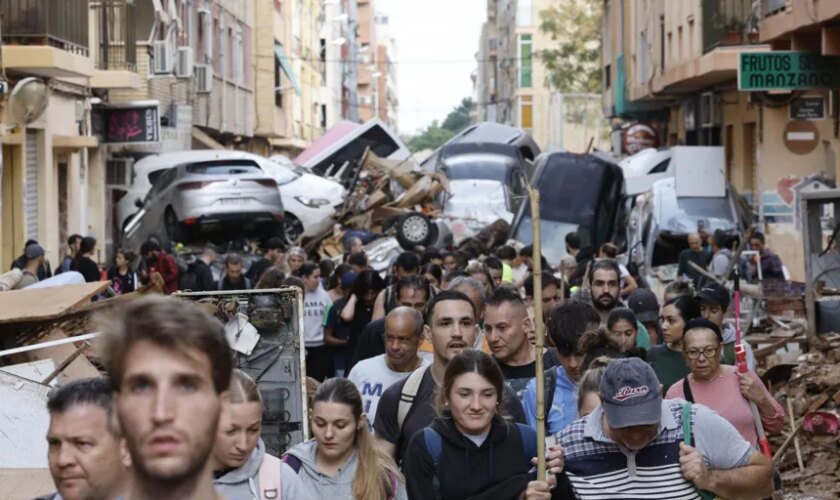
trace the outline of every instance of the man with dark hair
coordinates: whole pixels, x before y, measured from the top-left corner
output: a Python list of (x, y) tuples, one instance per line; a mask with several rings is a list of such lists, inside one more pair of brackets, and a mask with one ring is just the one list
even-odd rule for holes
[(140, 250), (140, 254), (146, 265), (146, 271), (143, 278), (148, 279), (150, 275), (156, 272), (159, 273), (164, 281), (164, 294), (170, 294), (178, 291), (179, 277), (179, 269), (174, 259), (163, 250), (157, 242), (153, 240), (149, 240), (142, 244)]
[(498, 258), (490, 256), (485, 259), (484, 263), (489, 272), (490, 276), (493, 281), (492, 285), (494, 289), (502, 285), (503, 278), (503, 271), (504, 273), (503, 263)]
[(356, 273), (357, 275), (368, 269), (368, 259), (365, 253), (358, 252), (358, 253), (351, 253), (347, 259), (347, 263), (350, 267), (352, 271)]
[[(786, 279), (782, 262), (778, 255), (766, 247), (766, 241), (765, 236), (762, 232), (754, 231), (749, 240), (750, 248), (758, 252), (760, 257), (762, 279), (769, 279), (784, 280)], [(752, 280), (758, 278), (757, 266), (753, 260), (749, 260), (743, 274), (746, 279)]]
[(82, 236), (78, 234), (73, 234), (67, 238), (67, 252), (60, 266), (56, 272), (58, 274), (65, 272), (70, 271), (73, 261), (77, 256), (81, 246)]
[[(620, 271), (620, 284), (619, 297), (627, 297), (639, 287), (635, 279), (624, 265), (616, 261)], [(598, 258), (617, 259), (619, 250), (615, 244), (611, 243), (604, 243), (601, 247)]]
[[(384, 392), (380, 400), (374, 425), (375, 434), (381, 445), (401, 463), (410, 439), (416, 432), (430, 424), (437, 415), (434, 401), (438, 388), (442, 384), (447, 365), (454, 356), (473, 345), (478, 331), (475, 307), (469, 297), (460, 292), (448, 290), (437, 294), (427, 306), (424, 334), (434, 345), (434, 359), (431, 364), (415, 370), (407, 378), (392, 385)], [(521, 404), (513, 392), (506, 388), (503, 398), (505, 408), (517, 421), (525, 422)]]
[(368, 414), (368, 421), (374, 423), (379, 401), (384, 390), (407, 377), (409, 373), (429, 362), (418, 356), (418, 349), (423, 335), (424, 321), (423, 314), (415, 308), (400, 306), (393, 310), (386, 316), (383, 346), (385, 353), (361, 361), (352, 367), (347, 378), (357, 386), (362, 397), (364, 405), (364, 412)]
[(209, 458), (213, 449), (221, 409), (228, 396), (227, 392), (233, 368), (233, 356), (225, 336), (223, 325), (198, 306), (188, 302), (160, 296), (144, 296), (126, 304), (102, 324), (102, 342), (99, 350), (113, 390), (115, 412), (126, 441), (133, 465), (133, 477), (125, 497), (132, 499), (173, 498), (196, 499), (215, 498), (212, 465)]
[[(650, 365), (638, 358), (613, 359), (607, 366), (600, 382), (599, 393), (601, 404), (589, 415), (572, 423), (557, 435), (556, 440), (565, 450), (565, 473), (576, 493), (575, 497), (584, 500), (607, 498), (659, 499), (666, 498), (702, 498), (698, 491), (706, 491), (713, 498), (767, 498), (773, 494), (773, 474), (770, 460), (743, 438), (734, 426), (718, 414), (702, 405), (691, 404), (681, 399), (663, 400), (659, 391), (660, 383)], [(685, 434), (689, 428), (693, 434), (690, 441)]]
[(710, 273), (719, 279), (727, 279), (729, 276), (724, 276), (729, 268), (732, 257), (732, 251), (729, 249), (730, 237), (724, 230), (717, 229), (710, 238), (713, 255), (708, 268)]
[(47, 434), (49, 468), (58, 492), (41, 498), (38, 500), (78, 500), (115, 498), (124, 493), (128, 485), (129, 465), (121, 452), (121, 434), (114, 416), (111, 384), (106, 378), (75, 379), (50, 393), (47, 406), (50, 417), (50, 425)]
[(196, 292), (201, 291), (213, 291), (218, 289), (210, 266), (215, 262), (217, 256), (216, 249), (212, 244), (207, 244), (204, 248), (201, 255), (188, 265), (187, 272), (180, 277), (180, 290), (188, 290)]
[(263, 258), (251, 264), (245, 276), (251, 284), (256, 284), (259, 280), (264, 272), (273, 267), (283, 270), (285, 262), (285, 254), (287, 247), (282, 238), (277, 237), (273, 237), (266, 240), (263, 246), (264, 252)]
[[(427, 280), (420, 276), (409, 276), (398, 281), (396, 285), (396, 291), (399, 307), (407, 307), (412, 308), (423, 314), (429, 300), (435, 292)], [(352, 357), (348, 370), (361, 361), (386, 353), (384, 343), (386, 328), (385, 317), (371, 322), (363, 329)]]
[[(617, 262), (611, 259), (602, 258), (593, 261), (589, 276), (589, 283), (592, 299), (592, 305), (601, 318), (601, 326), (605, 327), (610, 312), (619, 305), (619, 295), (620, 271)], [(637, 330), (636, 345), (646, 349), (650, 348), (650, 339), (647, 329), (637, 321)]]
[(565, 243), (566, 253), (576, 258), (580, 253), (582, 244), (580, 236), (575, 231), (565, 234)]
[[(403, 252), (397, 258), (394, 264), (394, 271), (393, 278), (397, 281), (403, 278), (420, 274), (420, 260), (416, 253), (412, 252)], [(397, 306), (396, 294), (394, 284), (380, 292), (375, 301), (372, 320), (384, 318), (386, 314)]]
[(452, 272), (458, 269), (458, 262), (456, 257), (453, 252), (447, 252), (443, 254), (443, 269), (445, 273)]
[(320, 381), (334, 376), (334, 352), (330, 346), (325, 345), (324, 334), (324, 321), (328, 309), (333, 303), (329, 295), (324, 289), (321, 282), (320, 269), (317, 264), (307, 262), (300, 267), (297, 274), (303, 282), (304, 298), (304, 332), (306, 351), (306, 371), (308, 376)]
[[(536, 350), (529, 340), (528, 333), (532, 328), (532, 323), (526, 306), (516, 289), (507, 286), (494, 289), (487, 298), (484, 327), (486, 341), (509, 386), (513, 389), (521, 401), (527, 384), (535, 377), (536, 357)], [(549, 368), (554, 366), (551, 355), (546, 351), (543, 355), (544, 367)]]
[(438, 249), (434, 248), (429, 248), (422, 254), (421, 261), (421, 266), (425, 267), (426, 265), (430, 264), (443, 265), (443, 254)]
[[(33, 239), (25, 241), (23, 254), (14, 260), (10, 269), (19, 269), (24, 270), (29, 259), (27, 256), (27, 250), (32, 246), (37, 246), (38, 242)], [(39, 282), (53, 276), (49, 261), (45, 257), (37, 269), (36, 276)]]
[[(544, 372), (545, 388), (544, 413), (547, 433), (555, 434), (571, 423), (577, 416), (577, 382), (581, 374), (585, 353), (580, 339), (588, 332), (596, 332), (600, 321), (598, 313), (588, 304), (576, 301), (569, 301), (553, 310), (546, 325), (547, 332), (555, 346), (560, 362), (559, 366), (549, 368)], [(536, 429), (536, 384), (533, 379), (526, 388), (523, 400), (523, 404), (529, 424)]]
[(241, 256), (235, 253), (229, 253), (225, 259), (225, 273), (220, 279), (218, 289), (221, 291), (225, 291), (248, 290), (252, 288), (252, 283), (247, 277), (243, 276), (243, 262)]
[[(560, 302), (560, 292), (558, 279), (548, 272), (543, 272), (541, 276), (542, 280), (542, 297), (543, 309), (546, 314)], [(525, 301), (528, 306), (533, 306), (534, 302), (534, 275), (529, 275), (525, 280), (523, 285), (526, 296)]]
[(27, 247), (24, 254), (27, 260), (22, 270), (22, 278), (13, 289), (17, 290), (22, 289), (39, 282), (38, 272), (45, 260), (45, 253), (43, 248), (37, 244), (32, 244)]

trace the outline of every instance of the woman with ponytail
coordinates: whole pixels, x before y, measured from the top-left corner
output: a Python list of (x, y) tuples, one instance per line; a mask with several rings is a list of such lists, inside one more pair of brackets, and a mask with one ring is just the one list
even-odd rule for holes
[(283, 460), (298, 472), (306, 494), (304, 498), (371, 500), (407, 500), (404, 481), (390, 455), (379, 447), (368, 430), (367, 417), (363, 412), (362, 399), (355, 385), (345, 378), (331, 378), (322, 383), (314, 393), (311, 410), (311, 428), (315, 437), (292, 448)]
[(218, 427), (216, 441), (211, 459), (214, 472), (214, 484), (218, 492), (230, 500), (296, 499), (303, 498), (304, 491), (300, 480), (295, 471), (277, 457), (267, 454), (264, 442), (260, 437), (263, 411), (262, 398), (255, 381), (241, 370), (235, 369), (231, 380), (229, 390), (229, 400), (223, 407)]

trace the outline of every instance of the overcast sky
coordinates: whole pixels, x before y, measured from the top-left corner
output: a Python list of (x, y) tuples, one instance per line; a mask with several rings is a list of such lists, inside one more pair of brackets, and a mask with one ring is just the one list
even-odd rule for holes
[(481, 27), (486, 15), (487, 0), (374, 0), (375, 10), (389, 16), (391, 31), (396, 41), (396, 54), (399, 105), (399, 134), (413, 134), (436, 118), (442, 122), (447, 113), (465, 97), (472, 97), (473, 89), (470, 75), (476, 67), (475, 55), (478, 50)]

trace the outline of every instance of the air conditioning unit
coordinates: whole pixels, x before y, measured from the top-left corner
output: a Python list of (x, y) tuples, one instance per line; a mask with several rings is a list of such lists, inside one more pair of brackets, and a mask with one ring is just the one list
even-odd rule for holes
[(195, 74), (197, 81), (197, 93), (206, 94), (211, 93), (213, 88), (213, 68), (209, 65), (195, 65)]
[(172, 48), (168, 41), (162, 40), (164, 41), (153, 41), (154, 74), (170, 74), (172, 71), (173, 60), (172, 62)]
[(190, 47), (179, 47), (177, 53), (177, 58), (175, 72), (177, 78), (192, 78), (194, 71), (194, 50)]

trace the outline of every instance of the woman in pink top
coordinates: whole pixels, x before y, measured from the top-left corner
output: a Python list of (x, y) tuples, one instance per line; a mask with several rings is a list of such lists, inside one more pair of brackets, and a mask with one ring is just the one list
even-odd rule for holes
[(777, 434), (781, 432), (784, 422), (784, 411), (780, 404), (774, 400), (757, 375), (751, 371), (740, 375), (735, 367), (721, 364), (722, 334), (717, 325), (703, 318), (697, 318), (688, 322), (685, 328), (683, 352), (691, 372), (687, 377), (674, 383), (665, 394), (667, 399), (682, 398), (711, 408), (732, 424), (744, 438), (755, 446), (757, 442), (757, 433), (749, 402), (756, 402), (762, 422), (766, 434)]

